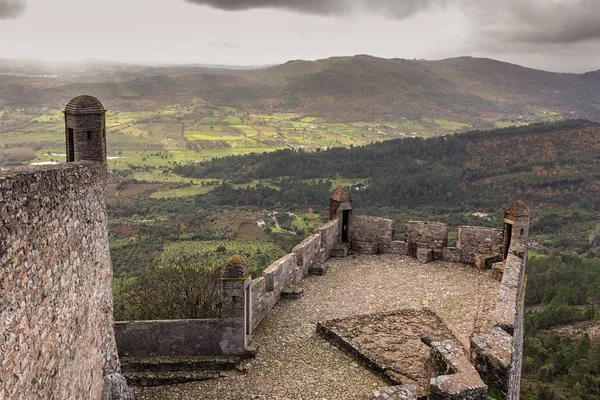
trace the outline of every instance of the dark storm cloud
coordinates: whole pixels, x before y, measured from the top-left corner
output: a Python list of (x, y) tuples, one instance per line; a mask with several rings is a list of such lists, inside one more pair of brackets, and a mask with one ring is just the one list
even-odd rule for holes
[(325, 15), (340, 14), (346, 9), (349, 2), (344, 0), (185, 0), (191, 3), (208, 6), (227, 11), (237, 11), (261, 8), (284, 9), (299, 12), (320, 15)]
[(236, 11), (262, 8), (281, 9), (298, 12), (319, 15), (343, 15), (367, 10), (372, 13), (388, 15), (392, 18), (404, 19), (413, 15), (420, 11), (426, 10), (435, 5), (447, 3), (447, 0), (185, 0), (192, 3), (209, 6), (215, 8), (228, 11)]
[(0, 0), (0, 20), (5, 19), (14, 19), (20, 17), (24, 12), (26, 8), (26, 3), (22, 0)]
[(368, 10), (374, 13), (381, 14), (390, 18), (400, 19), (404, 19), (420, 12), (447, 5), (459, 2), (456, 0), (362, 0), (355, 2), (360, 10)]
[(565, 0), (559, 1), (537, 0), (511, 0), (500, 6), (496, 6), (492, 3), (480, 10), (480, 13), (490, 11), (486, 17), (481, 18), (489, 23), (480, 27), (480, 31), (488, 36), (497, 36), (498, 40), (535, 44), (566, 44), (580, 42), (588, 40), (600, 39), (600, 0)]
[(296, 12), (327, 16), (332, 15), (362, 14), (366, 13), (377, 14), (393, 19), (403, 20), (418, 13), (447, 7), (460, 9), (468, 18), (474, 30), (482, 36), (483, 41), (493, 41), (505, 43), (558, 44), (566, 44), (589, 40), (600, 39), (600, 0), (414, 0), (184, 0), (189, 2), (228, 11), (236, 11), (262, 8), (281, 9)]

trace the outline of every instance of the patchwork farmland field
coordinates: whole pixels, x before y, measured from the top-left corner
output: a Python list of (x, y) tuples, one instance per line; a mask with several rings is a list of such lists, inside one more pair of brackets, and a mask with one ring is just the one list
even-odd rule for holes
[[(182, 198), (206, 194), (219, 185), (183, 178), (174, 174), (172, 169), (177, 165), (204, 162), (215, 158), (253, 153), (261, 153), (287, 148), (305, 151), (318, 151), (333, 147), (360, 146), (382, 141), (406, 137), (429, 137), (463, 131), (473, 128), (468, 124), (444, 119), (426, 118), (379, 121), (333, 122), (312, 116), (291, 112), (256, 113), (233, 107), (212, 105), (207, 102), (195, 102), (191, 105), (174, 105), (153, 109), (134, 111), (108, 110), (107, 115), (108, 165), (111, 183), (122, 184), (109, 194), (118, 197)], [(37, 163), (60, 162), (64, 161), (64, 122), (61, 110), (45, 108), (34, 110), (2, 110), (0, 117), (0, 135), (3, 145), (0, 149), (0, 167), (10, 168)], [(557, 118), (556, 112), (541, 110), (531, 116), (532, 120)], [(495, 121), (496, 125), (527, 124), (528, 120)], [(135, 190), (135, 185), (143, 186)], [(266, 185), (271, 183), (257, 182)]]

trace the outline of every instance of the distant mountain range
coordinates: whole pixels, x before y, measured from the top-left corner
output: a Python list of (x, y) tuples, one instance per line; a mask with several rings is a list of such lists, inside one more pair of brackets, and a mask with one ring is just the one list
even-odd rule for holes
[(338, 57), (315, 61), (290, 61), (282, 65), (248, 70), (186, 66), (139, 67), (115, 64), (101, 66), (96, 62), (87, 67), (57, 67), (56, 71), (27, 62), (20, 63), (0, 61), (0, 107), (62, 107), (70, 97), (83, 93), (98, 96), (111, 110), (145, 109), (176, 104), (191, 105), (194, 100), (201, 99), (217, 105), (225, 105), (258, 112), (290, 111), (334, 121), (345, 121), (413, 119), (424, 116), (468, 123), (475, 127), (489, 127), (489, 122), (504, 117), (517, 117), (540, 113), (556, 113), (565, 118), (584, 118), (600, 122), (600, 70), (583, 74), (552, 73), (488, 59), (464, 57), (433, 61), (377, 58), (364, 55), (350, 57)]

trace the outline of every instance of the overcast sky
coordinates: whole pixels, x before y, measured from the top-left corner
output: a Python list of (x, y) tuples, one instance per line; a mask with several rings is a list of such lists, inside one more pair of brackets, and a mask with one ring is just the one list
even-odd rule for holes
[(311, 60), (342, 55), (366, 54), (389, 58), (416, 58), (437, 59), (466, 55), (487, 57), (552, 71), (580, 72), (600, 69), (600, 0), (104, 0), (100, 2), (81, 0), (0, 0), (0, 57), (23, 57), (56, 61), (74, 61), (96, 59), (134, 63), (262, 65), (280, 63), (293, 59)]

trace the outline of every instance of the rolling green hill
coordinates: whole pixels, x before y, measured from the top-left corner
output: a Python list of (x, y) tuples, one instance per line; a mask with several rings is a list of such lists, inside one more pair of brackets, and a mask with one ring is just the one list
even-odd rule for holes
[(556, 113), (562, 116), (600, 120), (600, 72), (581, 74), (550, 73), (492, 60), (464, 57), (436, 61), (384, 59), (362, 55), (351, 57), (338, 57), (315, 61), (291, 61), (282, 65), (252, 70), (234, 70), (193, 67), (137, 67), (115, 67), (112, 73), (92, 71), (77, 77), (66, 74), (53, 78), (15, 76), (14, 68), (0, 76), (0, 105), (7, 107), (47, 106), (60, 108), (70, 98), (83, 92), (100, 97), (110, 109), (127, 110), (140, 110), (178, 104), (189, 106), (198, 98), (217, 105), (238, 107), (252, 112), (267, 112), (288, 111), (321, 118), (334, 122), (435, 118), (467, 123), (476, 128), (494, 126), (494, 122), (544, 113)]

